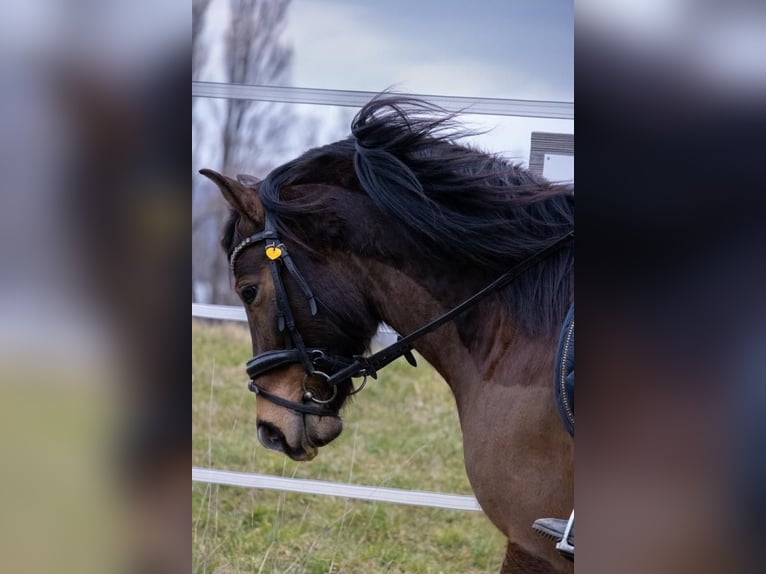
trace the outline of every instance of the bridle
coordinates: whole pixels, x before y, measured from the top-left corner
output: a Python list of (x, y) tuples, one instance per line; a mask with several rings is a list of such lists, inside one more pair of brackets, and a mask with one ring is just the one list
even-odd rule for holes
[(263, 241), (274, 285), (277, 308), (278, 331), (285, 333), (286, 349), (267, 351), (251, 358), (248, 362), (246, 368), (250, 380), (248, 386), (249, 390), (271, 402), (296, 412), (324, 416), (338, 416), (338, 411), (325, 406), (320, 407), (309, 404), (294, 402), (269, 392), (255, 382), (256, 379), (266, 373), (288, 365), (298, 363), (302, 365), (305, 373), (303, 400), (323, 405), (331, 403), (337, 395), (337, 386), (333, 385), (332, 396), (328, 399), (320, 399), (304, 387), (309, 376), (323, 377), (328, 383), (332, 378), (332, 374), (350, 365), (354, 361), (341, 357), (330, 356), (324, 349), (307, 347), (297, 328), (282, 277), (283, 268), (292, 276), (307, 301), (312, 316), (316, 315), (317, 311), (316, 301), (310, 288), (293, 261), (284, 244), (281, 242), (272, 218), (266, 214), (264, 230), (245, 238), (232, 250), (229, 261), (230, 268), (233, 275), (237, 256), (245, 249)]
[[(329, 355), (324, 348), (307, 347), (297, 329), (282, 277), (282, 269), (286, 270), (294, 280), (307, 301), (312, 316), (316, 315), (317, 309), (315, 298), (309, 286), (297, 268), (280, 238), (271, 216), (266, 213), (264, 230), (246, 238), (234, 247), (229, 258), (230, 269), (233, 275), (236, 259), (243, 250), (261, 242), (265, 242), (265, 253), (268, 259), (275, 290), (279, 331), (285, 333), (286, 349), (267, 351), (251, 358), (247, 363), (246, 369), (249, 377), (248, 389), (264, 399), (297, 413), (339, 417), (339, 410), (328, 406), (337, 396), (338, 384), (354, 377), (363, 377), (362, 383), (349, 394), (354, 394), (362, 390), (368, 377), (377, 379), (377, 371), (403, 356), (413, 366), (417, 366), (412, 351), (412, 342), (438, 328), (477, 303), (486, 296), (500, 289), (521, 275), (532, 266), (562, 248), (565, 243), (574, 237), (574, 232), (570, 231), (514, 266), (491, 283), (442, 315), (404, 337), (399, 337), (396, 342), (367, 357), (355, 356), (351, 358)], [(302, 402), (291, 401), (267, 391), (256, 383), (256, 379), (266, 373), (293, 364), (302, 364), (304, 371)], [(330, 399), (321, 399), (305, 387), (310, 376), (321, 376), (332, 390)]]

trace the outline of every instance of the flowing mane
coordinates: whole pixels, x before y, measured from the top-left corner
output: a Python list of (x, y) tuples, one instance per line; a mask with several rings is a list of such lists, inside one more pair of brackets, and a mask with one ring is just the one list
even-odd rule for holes
[[(282, 187), (299, 184), (332, 184), (365, 193), (393, 226), (436, 261), (449, 261), (451, 266), (478, 269), (487, 274), (496, 275), (573, 229), (574, 211), (573, 187), (553, 184), (500, 157), (456, 142), (470, 133), (457, 126), (456, 116), (426, 102), (383, 94), (360, 109), (352, 123), (351, 137), (310, 151), (272, 171), (258, 188), (265, 209), (274, 217), (281, 235), (306, 245), (306, 237), (301, 234), (301, 216), (316, 215), (329, 208), (315, 195), (285, 201), (279, 196)], [(531, 335), (554, 333), (573, 298), (573, 249), (571, 245), (527, 273), (502, 293), (519, 328)], [(222, 245), (228, 253), (233, 246), (236, 214), (225, 228)]]

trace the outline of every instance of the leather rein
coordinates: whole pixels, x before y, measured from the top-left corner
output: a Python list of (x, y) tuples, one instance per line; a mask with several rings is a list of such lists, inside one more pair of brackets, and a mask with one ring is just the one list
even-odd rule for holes
[[(248, 389), (264, 399), (297, 413), (338, 417), (340, 411), (327, 405), (336, 398), (338, 384), (354, 377), (363, 377), (362, 383), (349, 394), (354, 394), (363, 388), (368, 377), (377, 379), (377, 371), (403, 356), (413, 366), (417, 365), (412, 353), (413, 341), (437, 329), (480, 301), (487, 296), (510, 283), (534, 265), (557, 251), (575, 236), (573, 230), (558, 238), (529, 257), (521, 261), (482, 289), (448, 311), (404, 337), (399, 337), (396, 342), (367, 357), (357, 356), (351, 358), (328, 355), (325, 349), (306, 346), (297, 328), (282, 278), (282, 270), (286, 270), (294, 280), (307, 301), (312, 317), (317, 313), (316, 301), (309, 286), (294, 263), (278, 234), (272, 218), (266, 213), (264, 230), (246, 238), (233, 248), (229, 261), (230, 269), (233, 274), (237, 256), (245, 249), (260, 242), (265, 242), (265, 252), (268, 259), (275, 290), (279, 331), (285, 333), (287, 349), (267, 351), (251, 358), (247, 363), (246, 369), (249, 377)], [(302, 364), (305, 373), (302, 402), (292, 401), (271, 393), (256, 383), (256, 379), (266, 373), (293, 364)], [(332, 396), (328, 399), (320, 399), (311, 391), (306, 389), (306, 382), (310, 376), (321, 376), (332, 390)]]

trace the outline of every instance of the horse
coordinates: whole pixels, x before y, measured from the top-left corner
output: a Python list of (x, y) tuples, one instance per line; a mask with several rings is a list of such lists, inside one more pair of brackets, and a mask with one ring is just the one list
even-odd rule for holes
[[(501, 572), (573, 572), (573, 564), (560, 556), (551, 543), (533, 533), (532, 522), (542, 516), (569, 516), (573, 505), (573, 439), (562, 426), (553, 398), (552, 374), (558, 329), (573, 300), (573, 185), (556, 185), (503, 158), (463, 144), (459, 116), (418, 99), (382, 94), (370, 100), (353, 118), (350, 137), (308, 151), (270, 172), (262, 181), (245, 175), (235, 179), (207, 169), (200, 172), (216, 183), (232, 210), (222, 232), (221, 245), (229, 261), (233, 285), (246, 310), (254, 355), (247, 364), (250, 390), (256, 393), (257, 437), (266, 448), (277, 450), (295, 460), (309, 460), (343, 431), (340, 409), (381, 368), (401, 355), (414, 364), (413, 348), (441, 374), (455, 397), (463, 439), (465, 469), (473, 491), (486, 516), (509, 539)], [(408, 336), (376, 354), (364, 356), (381, 322)]]

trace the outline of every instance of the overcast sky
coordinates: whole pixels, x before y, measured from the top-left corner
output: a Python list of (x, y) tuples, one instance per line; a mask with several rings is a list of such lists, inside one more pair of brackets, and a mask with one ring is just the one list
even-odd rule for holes
[(421, 93), (571, 101), (573, 97), (573, 2), (562, 0), (486, 0), (476, 1), (412, 0), (361, 1), (345, 0), (292, 0), (286, 37), (294, 46), (293, 83), (302, 86), (378, 91), (393, 83), (400, 84), (401, 90)]
[[(564, 0), (291, 0), (284, 40), (294, 48), (289, 84), (300, 87), (378, 91), (394, 86), (397, 91), (430, 94), (544, 100), (573, 101), (573, 47), (574, 27), (573, 2)], [(516, 160), (528, 162), (531, 131), (574, 133), (574, 121), (566, 120), (469, 115), (464, 118), (471, 126), (492, 131), (472, 142), (490, 151), (500, 152)], [(344, 112), (321, 106), (299, 106), (300, 113), (313, 116), (319, 125), (326, 124), (327, 138), (338, 139), (338, 118), (346, 116)], [(212, 0), (209, 16), (211, 28), (226, 26), (228, 0)], [(218, 81), (222, 76), (216, 65), (215, 51), (203, 79)], [(355, 111), (349, 108), (347, 118)]]

